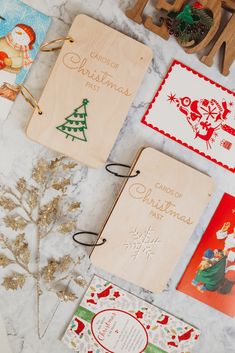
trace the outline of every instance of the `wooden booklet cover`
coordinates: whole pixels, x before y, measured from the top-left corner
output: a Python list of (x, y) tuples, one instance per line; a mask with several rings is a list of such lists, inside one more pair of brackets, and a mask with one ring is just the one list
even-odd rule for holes
[(111, 273), (153, 292), (158, 292), (164, 289), (179, 258), (196, 225), (203, 210), (207, 204), (214, 189), (214, 184), (211, 178), (152, 148), (148, 147), (141, 150), (132, 168), (133, 173), (139, 169), (140, 173), (137, 177), (128, 179), (125, 183), (99, 236), (107, 240), (105, 244), (94, 248), (91, 257), (93, 264)]
[(39, 102), (42, 115), (35, 111), (27, 129), (27, 135), (32, 139), (46, 146), (71, 157), (91, 167), (96, 167), (105, 163), (145, 73), (152, 58), (152, 52), (147, 46), (85, 15), (79, 15), (75, 19), (68, 35), (73, 38), (73, 42), (68, 41), (64, 44)]

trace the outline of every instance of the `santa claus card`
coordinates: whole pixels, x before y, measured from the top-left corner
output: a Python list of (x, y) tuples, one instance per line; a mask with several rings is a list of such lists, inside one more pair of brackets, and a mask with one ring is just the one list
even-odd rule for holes
[(235, 173), (235, 93), (177, 61), (174, 61), (142, 120), (144, 124), (172, 139), (229, 170)]
[(235, 317), (235, 197), (225, 193), (221, 201), (192, 258), (177, 288), (180, 291), (193, 297), (230, 316)]
[(26, 5), (22, 2), (17, 0), (0, 0), (0, 121), (6, 118), (19, 91), (18, 85), (23, 82), (31, 66), (48, 29), (50, 22), (50, 18)]
[(152, 58), (152, 52), (147, 46), (85, 15), (78, 15), (75, 19), (69, 32), (69, 40), (64, 43), (57, 61), (39, 102), (42, 113), (40, 117), (36, 110), (27, 128), (27, 135), (32, 139), (50, 148), (67, 155), (90, 167), (97, 167), (105, 163), (141, 82)]
[(103, 269), (153, 292), (159, 292), (164, 289), (187, 242), (190, 238), (203, 210), (207, 204), (214, 189), (214, 184), (211, 178), (150, 147), (141, 150), (138, 154), (132, 168), (134, 176), (136, 171), (140, 171), (135, 177), (129, 178), (125, 183), (99, 235), (101, 239), (106, 239), (105, 243), (101, 246), (94, 248), (91, 257), (92, 263)]
[(199, 337), (200, 333), (198, 329), (179, 319), (144, 301), (115, 285), (95, 275), (69, 326), (63, 338), (63, 342), (78, 353), (109, 353), (107, 352), (119, 353), (191, 353), (193, 348)]

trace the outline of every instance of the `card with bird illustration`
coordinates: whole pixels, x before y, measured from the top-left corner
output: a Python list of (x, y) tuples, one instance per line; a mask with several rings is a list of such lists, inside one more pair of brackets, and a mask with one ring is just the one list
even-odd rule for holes
[(152, 305), (98, 276), (94, 276), (63, 338), (63, 342), (69, 347), (77, 352), (86, 353), (104, 353), (108, 352), (123, 353), (190, 353), (200, 337), (200, 331), (191, 325)]
[(47, 16), (18, 0), (0, 0), (0, 112), (0, 121), (6, 118), (16, 97), (19, 92), (19, 86), (24, 80), (36, 56), (40, 46), (45, 36), (50, 24), (50, 18)]
[(231, 171), (235, 173), (235, 117), (234, 113), (235, 101), (235, 93), (206, 77), (182, 63), (175, 60), (170, 67), (165, 77), (142, 120), (142, 123), (161, 133), (188, 148)]

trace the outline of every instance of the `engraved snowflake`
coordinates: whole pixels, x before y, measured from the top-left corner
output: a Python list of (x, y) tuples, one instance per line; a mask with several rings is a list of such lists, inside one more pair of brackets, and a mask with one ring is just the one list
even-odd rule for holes
[(149, 259), (154, 255), (154, 251), (158, 244), (160, 242), (159, 237), (154, 236), (155, 232), (150, 226), (145, 230), (144, 231), (140, 231), (136, 228), (130, 231), (131, 236), (127, 243), (123, 244), (131, 253), (131, 259), (136, 260), (139, 256), (141, 254), (145, 255), (147, 259)]

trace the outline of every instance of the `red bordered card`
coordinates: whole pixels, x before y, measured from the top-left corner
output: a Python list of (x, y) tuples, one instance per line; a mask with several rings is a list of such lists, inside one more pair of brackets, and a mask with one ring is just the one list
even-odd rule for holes
[(193, 297), (230, 316), (235, 317), (235, 197), (225, 193), (220, 203), (191, 260), (177, 288), (180, 291)]
[(179, 143), (212, 161), (235, 173), (235, 118), (234, 114), (235, 100), (235, 93), (206, 77), (182, 63), (175, 60), (172, 64), (159, 88), (142, 120), (142, 123), (161, 133)]

